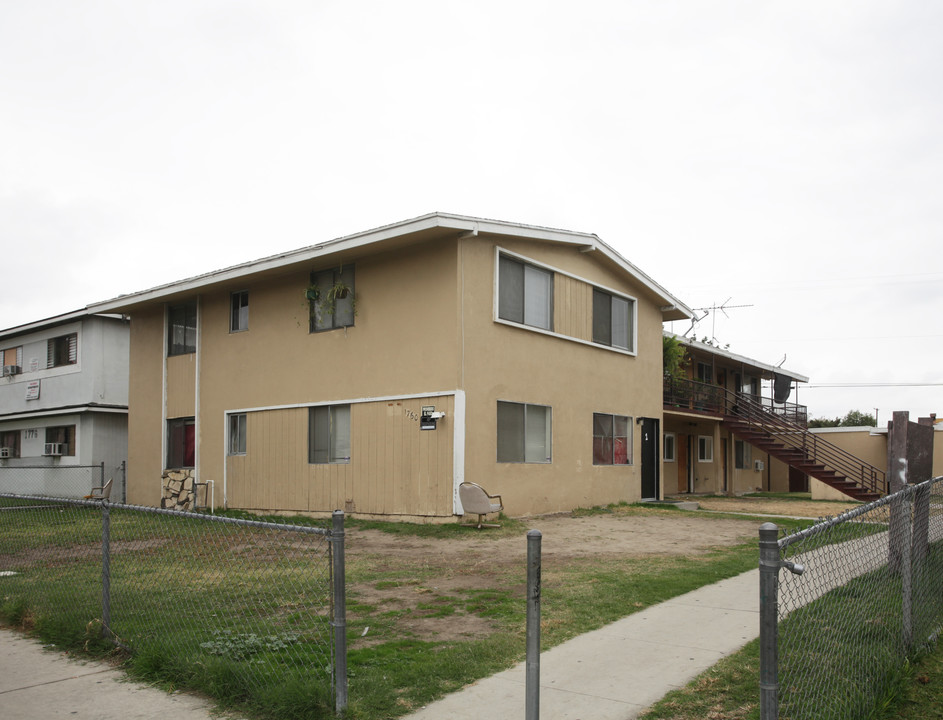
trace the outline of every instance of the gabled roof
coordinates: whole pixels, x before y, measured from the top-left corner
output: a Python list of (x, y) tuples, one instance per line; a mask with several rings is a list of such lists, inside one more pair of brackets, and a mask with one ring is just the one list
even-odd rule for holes
[(135, 306), (156, 301), (168, 301), (250, 276), (281, 274), (325, 257), (349, 254), (352, 258), (369, 249), (388, 249), (465, 233), (473, 235), (485, 234), (571, 245), (583, 252), (597, 252), (649, 290), (661, 305), (663, 320), (689, 319), (694, 315), (688, 307), (594, 234), (591, 234), (436, 212), (422, 216), (193, 277), (90, 305), (89, 310), (95, 312), (126, 312)]
[(798, 382), (809, 383), (809, 378), (798, 373), (783, 368), (770, 365), (748, 357), (739, 355), (717, 347), (666, 331), (664, 335), (675, 338), (688, 347), (704, 353), (715, 355), (735, 363), (740, 363), (746, 368), (757, 370), (767, 378), (777, 375), (786, 376)]

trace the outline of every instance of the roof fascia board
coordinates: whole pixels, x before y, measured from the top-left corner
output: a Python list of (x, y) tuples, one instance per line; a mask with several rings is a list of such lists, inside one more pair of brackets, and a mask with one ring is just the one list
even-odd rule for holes
[(594, 234), (498, 221), (439, 213), (439, 217), (446, 218), (465, 224), (473, 224), (479, 233), (485, 233), (518, 237), (580, 246), (581, 252), (588, 253), (600, 251), (613, 262), (640, 282), (669, 306), (662, 311), (676, 311), (685, 317), (675, 319), (691, 319), (694, 315), (693, 311), (639, 268)]
[(0, 331), (0, 339), (15, 336), (21, 335), (39, 330), (61, 325), (96, 314), (86, 309), (82, 309), (9, 328)]
[[(597, 244), (612, 260), (621, 266), (628, 272), (634, 276), (651, 291), (661, 298), (666, 303), (666, 307), (662, 308), (663, 314), (672, 311), (676, 311), (671, 319), (690, 319), (694, 317), (694, 311), (669, 292), (653, 279), (607, 244), (597, 238)], [(678, 318), (679, 313), (684, 316)]]
[(0, 415), (0, 421), (6, 422), (10, 421), (46, 417), (92, 413), (114, 414), (127, 415), (129, 411), (127, 406), (113, 406), (86, 404), (84, 405), (67, 406), (56, 408), (51, 408), (29, 411), (19, 411)]
[[(229, 267), (190, 278), (162, 285), (146, 290), (121, 296), (88, 306), (98, 312), (108, 312), (135, 304), (157, 301), (169, 295), (192, 292), (209, 285), (235, 280), (258, 273), (316, 259), (321, 256), (350, 250), (374, 243), (441, 226), (434, 214), (332, 240)], [(473, 226), (467, 223), (455, 229), (472, 230)]]
[(208, 285), (232, 281), (257, 273), (312, 260), (325, 255), (342, 252), (436, 228), (446, 228), (461, 232), (483, 233), (579, 246), (583, 252), (600, 251), (619, 267), (637, 280), (666, 304), (663, 313), (674, 312), (672, 319), (688, 319), (693, 317), (693, 311), (595, 235), (591, 234), (446, 213), (435, 212), (422, 216), (257, 260), (122, 296), (88, 306), (88, 310), (99, 313), (112, 312), (136, 304), (157, 301), (170, 295), (193, 292)]

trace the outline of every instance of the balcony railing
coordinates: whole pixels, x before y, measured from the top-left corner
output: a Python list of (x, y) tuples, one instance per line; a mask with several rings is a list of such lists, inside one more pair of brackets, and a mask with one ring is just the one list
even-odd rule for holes
[[(742, 394), (729, 392), (719, 386), (687, 379), (665, 378), (663, 388), (663, 401), (665, 409), (717, 415), (735, 414), (736, 399)], [(806, 406), (790, 403), (776, 403), (770, 398), (746, 395), (752, 402), (761, 404), (766, 411), (787, 421), (807, 428), (808, 415)]]

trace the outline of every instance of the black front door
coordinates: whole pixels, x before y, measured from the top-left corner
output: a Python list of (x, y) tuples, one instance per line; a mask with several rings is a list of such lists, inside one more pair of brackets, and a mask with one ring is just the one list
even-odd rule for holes
[(660, 421), (655, 418), (641, 418), (641, 499), (658, 499), (659, 493), (659, 429)]

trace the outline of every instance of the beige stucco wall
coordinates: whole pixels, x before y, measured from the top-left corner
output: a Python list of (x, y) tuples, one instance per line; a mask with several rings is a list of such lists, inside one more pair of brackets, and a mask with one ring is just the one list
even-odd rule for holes
[[(524, 515), (641, 498), (640, 453), (641, 435), (637, 417), (662, 417), (660, 310), (639, 285), (634, 284), (590, 254), (581, 253), (575, 248), (504, 239), (464, 243), (462, 255), (465, 288), (464, 373), (467, 398), (466, 478), (500, 494), (511, 514)], [(638, 298), (638, 354), (634, 356), (494, 321), (495, 262), (496, 247), (516, 253), (532, 261), (571, 273), (578, 278), (555, 279), (555, 288), (566, 288), (555, 296), (555, 330), (591, 337), (591, 288), (579, 279)], [(497, 404), (499, 400), (543, 405), (552, 407), (553, 463), (546, 464), (497, 463)], [(632, 417), (634, 464), (627, 466), (594, 466), (592, 460), (592, 423), (594, 411)], [(584, 319), (583, 326), (575, 319), (559, 320), (569, 315), (565, 305), (571, 297), (577, 297)]]
[(160, 473), (163, 467), (162, 451), (164, 430), (163, 399), (164, 349), (163, 345), (164, 313), (162, 305), (133, 314), (130, 324), (130, 353), (129, 394), (127, 499), (130, 504), (159, 505), (161, 488)]
[[(871, 434), (871, 428), (829, 429), (814, 430), (830, 442), (844, 449), (880, 469), (887, 471), (887, 433)], [(810, 478), (810, 487), (813, 499), (847, 500), (847, 496), (817, 480)], [(938, 430), (934, 434), (933, 477), (943, 475), (943, 432)]]
[[(665, 493), (672, 494), (688, 492), (688, 475), (691, 476), (691, 491), (698, 494), (742, 494), (770, 489), (770, 460), (768, 454), (751, 445), (748, 467), (736, 468), (735, 437), (721, 426), (720, 421), (691, 414), (686, 416), (673, 411), (665, 416), (665, 432), (675, 433), (677, 452), (675, 462), (664, 462), (665, 474)], [(698, 440), (700, 436), (713, 437), (713, 461), (707, 462), (698, 459)], [(762, 461), (764, 468), (759, 471), (755, 469), (755, 461)], [(689, 470), (687, 458), (688, 453), (691, 457)], [(727, 473), (726, 488), (724, 481), (725, 468)]]
[[(128, 485), (130, 502), (158, 504), (165, 419), (191, 411), (197, 416), (197, 479), (213, 482), (215, 504), (271, 511), (329, 512), (337, 507), (364, 514), (402, 515), (447, 519), (452, 517), (454, 485), (464, 477), (502, 495), (508, 515), (525, 515), (641, 498), (641, 432), (637, 417), (662, 418), (660, 300), (598, 253), (582, 253), (578, 247), (483, 236), (443, 239), (373, 254), (328, 257), (316, 265), (275, 276), (261, 275), (200, 293), (199, 354), (163, 359), (163, 303), (133, 309), (132, 327), (131, 430)], [(554, 335), (495, 321), (496, 251), (499, 247), (566, 273), (555, 276)], [(552, 463), (497, 463), (497, 402), (504, 400), (552, 407)], [(353, 264), (358, 313), (353, 327), (310, 334), (303, 292), (312, 271)], [(592, 283), (637, 298), (637, 354), (614, 351), (591, 343)], [(307, 409), (311, 404), (351, 403), (351, 463), (317, 467), (307, 463)], [(634, 464), (627, 466), (593, 466), (592, 441), (593, 412), (631, 416)], [(226, 414), (235, 411), (247, 414), (247, 454), (226, 459)], [(230, 292), (249, 291), (248, 331), (229, 333)], [(448, 413), (435, 431), (420, 431), (413, 417), (425, 403)]]
[[(309, 281), (309, 270), (231, 290), (249, 290), (249, 330), (229, 333), (229, 290), (202, 298), (200, 398), (200, 479), (214, 479), (217, 503), (223, 501), (226, 411), (352, 401), (456, 389), (458, 348), (456, 326), (455, 243), (442, 243), (345, 261), (354, 265), (357, 308), (354, 327), (309, 334), (307, 305), (302, 294)], [(289, 442), (294, 463), (288, 472), (277, 463), (254, 463), (248, 485), (285, 486), (284, 490), (248, 494), (237, 491), (225, 498), (230, 506), (274, 510), (324, 511), (354, 505), (362, 512), (383, 511), (354, 481), (368, 483), (377, 479), (376, 465), (309, 466), (307, 462), (307, 418), (304, 411), (295, 418), (301, 429), (266, 434), (270, 458)], [(451, 490), (448, 486), (433, 504), (439, 513), (445, 505), (451, 513)], [(351, 429), (354, 433), (364, 412), (361, 406), (352, 411)], [(248, 421), (262, 429), (262, 414), (253, 413)], [(336, 261), (310, 268), (314, 271), (340, 264)], [(362, 458), (369, 448), (359, 442), (357, 453)], [(451, 483), (451, 467), (445, 479)]]
[(773, 457), (768, 456), (767, 471), (768, 475), (766, 488), (771, 492), (790, 492), (790, 467), (781, 461)]

